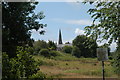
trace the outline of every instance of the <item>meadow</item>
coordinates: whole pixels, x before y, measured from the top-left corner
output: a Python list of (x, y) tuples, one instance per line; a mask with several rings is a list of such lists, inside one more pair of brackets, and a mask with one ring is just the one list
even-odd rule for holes
[[(46, 58), (40, 55), (38, 55), (34, 56), (35, 60), (38, 62), (41, 73), (42, 72), (48, 76), (52, 76), (54, 78), (102, 78), (102, 65), (101, 61), (98, 61), (97, 58), (77, 58), (71, 55), (72, 54), (61, 53), (60, 51), (60, 55), (55, 57)], [(111, 64), (112, 60), (107, 60), (109, 61), (105, 61), (105, 77), (108, 78), (115, 78), (118, 76), (114, 73), (114, 69)]]

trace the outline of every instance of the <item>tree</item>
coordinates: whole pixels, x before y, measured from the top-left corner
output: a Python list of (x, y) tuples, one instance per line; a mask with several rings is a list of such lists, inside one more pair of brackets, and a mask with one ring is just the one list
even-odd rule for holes
[[(117, 69), (119, 73), (120, 69), (120, 64), (119, 62), (120, 58), (120, 54), (119, 56), (120, 52), (119, 53), (120, 49), (120, 30), (119, 32), (120, 28), (120, 1), (116, 2), (118, 1), (106, 2), (98, 2), (98, 1), (94, 4), (96, 4), (95, 8), (91, 9), (88, 10), (88, 12), (94, 20), (93, 19), (93, 24), (90, 26), (88, 26), (84, 29), (86, 29), (87, 35), (92, 35), (90, 36), (96, 37), (96, 39), (100, 37), (101, 35), (103, 40), (105, 39), (108, 40), (108, 41), (110, 45), (113, 41), (117, 42), (117, 46), (116, 55), (114, 62), (114, 65), (116, 65), (116, 71)], [(95, 25), (95, 21), (99, 21), (101, 23), (96, 24)], [(119, 74), (120, 76), (120, 73)]]
[(55, 43), (54, 42), (49, 40), (48, 45), (49, 49), (52, 50), (56, 50), (57, 47)]
[(43, 40), (37, 40), (39, 41), (35, 41), (33, 44), (34, 50), (35, 50), (35, 54), (37, 54), (40, 50), (44, 48), (44, 49), (48, 49), (48, 44)]
[[(33, 29), (37, 31), (40, 28), (42, 28), (46, 26), (46, 25), (40, 23), (40, 20), (44, 18), (43, 12), (39, 12), (38, 14), (35, 14), (34, 10), (36, 6), (39, 3), (37, 2), (2, 2), (2, 42), (3, 40), (2, 48), (3, 52), (7, 52), (10, 57), (12, 57), (16, 56), (16, 46), (25, 46), (27, 43), (28, 45), (32, 44), (33, 40), (29, 37), (31, 37), (31, 35)], [(45, 31), (41, 30), (43, 31), (40, 31), (40, 34), (44, 34)]]
[(3, 80), (10, 79), (17, 79), (24, 78), (28, 78), (34, 74), (36, 74), (39, 69), (36, 62), (33, 57), (33, 56), (29, 54), (31, 53), (27, 51), (27, 48), (24, 48), (19, 46), (18, 48), (17, 46), (17, 50), (16, 54), (17, 52), (17, 57), (11, 58), (10, 59), (6, 53), (3, 54), (2, 61), (3, 61), (2, 68), (2, 74), (3, 72), (2, 78)]
[(84, 35), (78, 35), (73, 41), (73, 46), (74, 46), (78, 47), (81, 52), (81, 56), (86, 57), (96, 57), (96, 53), (97, 43), (96, 44), (95, 40), (91, 39), (91, 38)]
[(62, 49), (63, 52), (71, 54), (72, 50), (72, 46), (64, 46)]
[(73, 55), (79, 58), (81, 57), (81, 52), (78, 47), (74, 46), (73, 45), (72, 54)]
[[(120, 23), (120, 1), (118, 2), (97, 2), (95, 3), (96, 5), (94, 9), (89, 9), (88, 12), (94, 20), (93, 19), (93, 24), (90, 26), (85, 27), (87, 35), (90, 35), (94, 37), (99, 38), (101, 36), (103, 37), (101, 38), (108, 40), (110, 44), (114, 41), (112, 40), (119, 42), (120, 34), (120, 30), (119, 32), (120, 26), (119, 28), (120, 24), (119, 21)], [(99, 23), (97, 24), (94, 23), (97, 21), (99, 21)]]

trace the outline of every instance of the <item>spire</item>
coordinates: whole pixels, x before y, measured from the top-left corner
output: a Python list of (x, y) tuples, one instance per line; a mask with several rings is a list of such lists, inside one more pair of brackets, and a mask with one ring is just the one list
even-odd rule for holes
[(58, 44), (62, 44), (62, 39), (61, 30), (59, 28), (59, 39)]

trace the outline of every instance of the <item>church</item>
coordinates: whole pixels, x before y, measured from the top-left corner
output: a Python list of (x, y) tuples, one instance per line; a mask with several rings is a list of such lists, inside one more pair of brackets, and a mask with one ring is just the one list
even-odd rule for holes
[(59, 37), (58, 41), (57, 48), (58, 51), (63, 50), (61, 49), (65, 46), (72, 46), (72, 44), (68, 42), (67, 44), (63, 44), (62, 40), (62, 36), (60, 28), (59, 30)]

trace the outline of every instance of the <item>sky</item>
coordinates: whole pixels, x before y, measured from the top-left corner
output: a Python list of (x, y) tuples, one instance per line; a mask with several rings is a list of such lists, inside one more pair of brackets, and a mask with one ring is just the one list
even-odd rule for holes
[[(92, 5), (88, 4), (84, 4), (80, 2), (79, 3), (73, 2), (40, 2), (36, 7), (35, 12), (36, 14), (41, 11), (43, 11), (44, 12), (45, 18), (40, 21), (40, 23), (47, 24), (47, 27), (44, 28), (45, 32), (46, 31), (44, 35), (39, 35), (39, 32), (34, 30), (32, 32), (32, 36), (31, 36), (34, 40), (38, 41), (36, 40), (44, 40), (46, 41), (51, 40), (55, 42), (58, 42), (59, 29), (61, 29), (63, 43), (67, 42), (69, 42), (67, 41), (72, 42), (73, 38), (74, 40), (76, 36), (79, 35), (85, 34), (85, 29), (84, 31), (85, 26), (91, 25), (92, 24), (92, 20), (93, 20), (87, 12), (89, 9), (95, 7)], [(114, 43), (109, 47), (111, 47), (111, 51), (114, 51), (116, 46), (116, 44)], [(98, 43), (98, 45), (103, 45), (101, 44), (106, 43), (106, 41), (101, 42), (103, 43)]]

